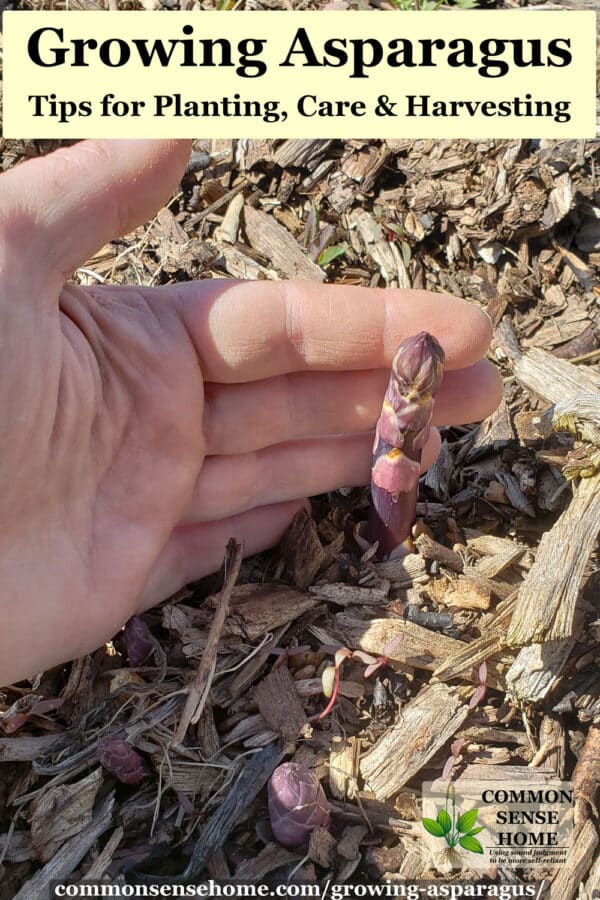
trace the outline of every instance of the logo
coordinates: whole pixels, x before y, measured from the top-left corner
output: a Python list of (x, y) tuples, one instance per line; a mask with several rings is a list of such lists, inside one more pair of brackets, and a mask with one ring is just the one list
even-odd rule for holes
[(565, 865), (570, 848), (573, 829), (573, 792), (571, 783), (558, 781), (552, 774), (514, 766), (473, 766), (453, 782), (441, 778), (434, 782), (425, 782), (422, 787), (422, 841), (443, 868), (472, 868), (484, 870), (493, 864), (511, 868), (542, 866), (548, 869)]
[(447, 787), (445, 807), (439, 810), (436, 819), (423, 817), (421, 821), (424, 828), (429, 834), (446, 842), (445, 854), (451, 859), (456, 856), (460, 856), (460, 851), (456, 850), (457, 845), (470, 853), (483, 854), (485, 849), (475, 836), (484, 830), (484, 826), (476, 826), (479, 810), (474, 808), (460, 814), (457, 819), (456, 796), (454, 785)]

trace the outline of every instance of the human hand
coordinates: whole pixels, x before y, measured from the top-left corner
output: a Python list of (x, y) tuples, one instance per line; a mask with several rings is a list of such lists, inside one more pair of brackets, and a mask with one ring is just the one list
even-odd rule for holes
[[(153, 215), (175, 186), (189, 155), (188, 142), (89, 141), (21, 165), (0, 177), (0, 444), (2, 467), (0, 474), (0, 685), (15, 681), (94, 649), (114, 634), (130, 616), (162, 600), (187, 583), (219, 568), (227, 540), (235, 535), (250, 555), (277, 543), (305, 497), (344, 485), (369, 483), (372, 435), (395, 346), (403, 337), (426, 328), (444, 345), (448, 368), (436, 401), (436, 424), (475, 422), (490, 413), (499, 401), (502, 386), (493, 366), (482, 359), (490, 337), (490, 321), (471, 304), (426, 292), (329, 287), (311, 283), (206, 281), (154, 288), (65, 284), (72, 272), (107, 241), (129, 231)], [(435, 459), (440, 439), (435, 431), (423, 453), (425, 467)]]

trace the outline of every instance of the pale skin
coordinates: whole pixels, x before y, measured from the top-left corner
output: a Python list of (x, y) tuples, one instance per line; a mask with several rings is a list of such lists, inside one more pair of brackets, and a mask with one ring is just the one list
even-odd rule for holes
[[(170, 141), (88, 141), (21, 165), (0, 176), (0, 684), (6, 685), (95, 649), (115, 634), (126, 620), (220, 566), (228, 538), (243, 540), (247, 556), (276, 544), (308, 496), (344, 485), (369, 483), (372, 438), (394, 350), (401, 339), (426, 328), (436, 335), (446, 351), (447, 371), (435, 403), (436, 425), (476, 422), (491, 413), (501, 398), (501, 382), (493, 366), (483, 359), (491, 334), (490, 320), (473, 304), (429, 292), (361, 289), (293, 282), (241, 282), (210, 280), (157, 288), (100, 286), (82, 287), (65, 282), (102, 245), (150, 219), (175, 190), (189, 156), (189, 143)], [(423, 467), (431, 465), (439, 449), (439, 434), (434, 430), (424, 453)]]

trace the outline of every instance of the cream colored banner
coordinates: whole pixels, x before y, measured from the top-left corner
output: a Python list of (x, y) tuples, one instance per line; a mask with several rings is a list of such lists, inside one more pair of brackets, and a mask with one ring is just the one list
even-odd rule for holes
[(583, 138), (595, 135), (595, 16), (594, 12), (517, 10), (513, 11), (359, 12), (5, 12), (4, 17), (4, 136), (15, 138), (155, 137), (338, 138), (363, 137), (513, 138), (518, 137)]

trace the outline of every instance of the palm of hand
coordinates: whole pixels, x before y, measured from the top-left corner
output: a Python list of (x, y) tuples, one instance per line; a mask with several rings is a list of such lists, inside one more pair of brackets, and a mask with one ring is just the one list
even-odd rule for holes
[[(135, 289), (87, 289), (65, 286), (59, 305), (45, 323), (39, 346), (31, 342), (25, 404), (22, 390), (13, 393), (2, 406), (8, 420), (18, 422), (8, 440), (1, 520), (23, 523), (19, 541), (21, 577), (14, 587), (17, 597), (12, 609), (18, 619), (26, 601), (30, 606), (31, 638), (41, 659), (53, 660), (58, 648), (66, 644), (71, 655), (88, 650), (120, 627), (139, 606), (145, 592), (153, 598), (162, 581), (161, 559), (175, 547), (169, 546), (171, 535), (191, 499), (207, 446), (202, 432), (203, 382), (192, 340), (181, 336), (182, 327), (170, 309)], [(34, 623), (46, 621), (49, 607), (62, 610), (54, 629), (38, 631)], [(25, 489), (11, 490), (15, 471), (30, 473)], [(51, 570), (60, 571), (61, 579), (45, 578)], [(32, 573), (31, 554), (36, 556)]]

